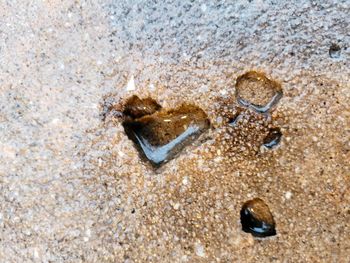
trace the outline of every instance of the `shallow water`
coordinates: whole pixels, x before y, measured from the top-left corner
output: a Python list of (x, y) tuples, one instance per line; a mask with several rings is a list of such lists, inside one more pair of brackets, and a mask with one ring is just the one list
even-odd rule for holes
[(244, 203), (241, 210), (240, 214), (240, 218), (242, 226), (242, 230), (248, 233), (250, 233), (254, 236), (259, 237), (265, 237), (272, 236), (276, 235), (276, 230), (275, 221), (271, 212), (269, 208), (264, 201), (258, 198), (255, 198)]
[[(196, 106), (184, 104), (174, 109), (166, 110), (160, 110), (157, 112), (153, 112), (145, 111), (146, 107), (143, 107), (143, 116), (139, 118), (127, 119), (123, 121), (123, 126), (127, 135), (136, 145), (140, 150), (141, 154), (145, 156), (153, 165), (158, 166), (170, 160), (183, 150), (185, 146), (192, 143), (204, 132), (209, 129), (210, 123), (205, 112)], [(130, 107), (126, 106), (127, 112), (129, 112)], [(136, 108), (139, 113), (139, 103)]]
[(256, 111), (260, 113), (265, 113), (272, 110), (277, 104), (283, 95), (281, 85), (277, 82), (266, 77), (265, 73), (250, 71), (245, 73), (237, 78), (235, 87), (236, 93), (236, 97), (239, 104), (246, 107), (251, 108)]

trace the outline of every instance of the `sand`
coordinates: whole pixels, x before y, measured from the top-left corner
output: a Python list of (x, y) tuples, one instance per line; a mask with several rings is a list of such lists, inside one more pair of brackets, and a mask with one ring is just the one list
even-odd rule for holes
[[(51, 1), (1, 1), (0, 9), (0, 262), (350, 262), (350, 96), (349, 75), (350, 9), (348, 1), (238, 1), (215, 3), (204, 1)], [(207, 113), (212, 124), (211, 130), (185, 149), (175, 158), (156, 170), (141, 158), (138, 151), (127, 137), (119, 118), (106, 112), (107, 105), (119, 103), (133, 95), (155, 98), (164, 108), (174, 108), (184, 102), (195, 104)], [(249, 70), (261, 71), (282, 85), (283, 96), (269, 118), (245, 109), (241, 120), (234, 128), (226, 124), (238, 110), (235, 95), (235, 79)], [(242, 231), (239, 216), (243, 202), (257, 197), (263, 199), (269, 207), (276, 223), (277, 236), (260, 239)], [(268, 151), (260, 146), (270, 127), (280, 127), (283, 136), (279, 147)], [(340, 52), (329, 54), (329, 49), (334, 50), (334, 43), (340, 47)]]

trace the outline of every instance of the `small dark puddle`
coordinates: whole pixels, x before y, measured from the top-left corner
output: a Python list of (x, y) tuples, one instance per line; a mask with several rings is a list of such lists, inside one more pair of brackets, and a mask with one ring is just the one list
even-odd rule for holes
[(271, 128), (269, 132), (265, 138), (264, 139), (263, 144), (266, 148), (271, 149), (276, 147), (280, 142), (282, 137), (282, 133), (280, 129), (281, 128)]
[(332, 58), (339, 58), (341, 54), (341, 47), (337, 44), (334, 43), (330, 46), (329, 51), (329, 56)]
[(243, 110), (239, 110), (233, 117), (229, 118), (228, 123), (229, 126), (234, 127), (236, 126), (239, 121), (243, 118), (242, 111)]
[(159, 107), (161, 106), (151, 99), (146, 99), (142, 100), (135, 96), (128, 100), (125, 106), (124, 114), (127, 116), (123, 123), (124, 128), (127, 135), (135, 144), (142, 154), (145, 157), (156, 167), (175, 157), (185, 146), (191, 143), (195, 140), (205, 131), (209, 129), (210, 123), (206, 114), (203, 110), (196, 106), (188, 104), (184, 104), (175, 109), (166, 110)]
[(269, 208), (262, 199), (256, 198), (246, 202), (242, 207), (240, 214), (242, 229), (245, 232), (250, 233), (254, 236), (259, 237), (264, 237), (276, 235), (275, 222), (271, 212)]

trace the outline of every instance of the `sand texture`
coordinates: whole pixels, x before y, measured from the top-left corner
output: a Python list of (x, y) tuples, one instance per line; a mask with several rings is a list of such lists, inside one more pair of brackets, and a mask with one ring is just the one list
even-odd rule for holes
[[(171, 0), (157, 1), (127, 0), (65, 1), (51, 0), (33, 1), (1, 0), (0, 8), (0, 262), (305, 262), (350, 263), (350, 2), (346, 0), (332, 1), (284, 1), (280, 0), (196, 1)], [(151, 97), (167, 110), (174, 109), (185, 102), (200, 107), (207, 115), (211, 124), (210, 128), (173, 158), (158, 168), (153, 167), (141, 157), (138, 149), (125, 133), (120, 114), (118, 107), (134, 94), (142, 98)], [(270, 114), (263, 114), (239, 105), (236, 100), (235, 79), (249, 71), (261, 72), (281, 86), (283, 95)], [(277, 235), (259, 239), (243, 231), (240, 222), (240, 211), (245, 201), (260, 197), (268, 205), (276, 224)], [(277, 127), (283, 135), (279, 145), (271, 150), (261, 146), (271, 130)], [(268, 100), (261, 93), (258, 103)], [(228, 125), (238, 115), (237, 123)]]

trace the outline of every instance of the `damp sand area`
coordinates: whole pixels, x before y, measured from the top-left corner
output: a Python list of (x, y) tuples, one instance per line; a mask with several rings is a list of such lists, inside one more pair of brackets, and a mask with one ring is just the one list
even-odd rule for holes
[(0, 262), (338, 262), (350, 262), (350, 35), (349, 1), (322, 2), (298, 1), (237, 1), (216, 3), (207, 1), (78, 1), (2, 1), (0, 5)]

